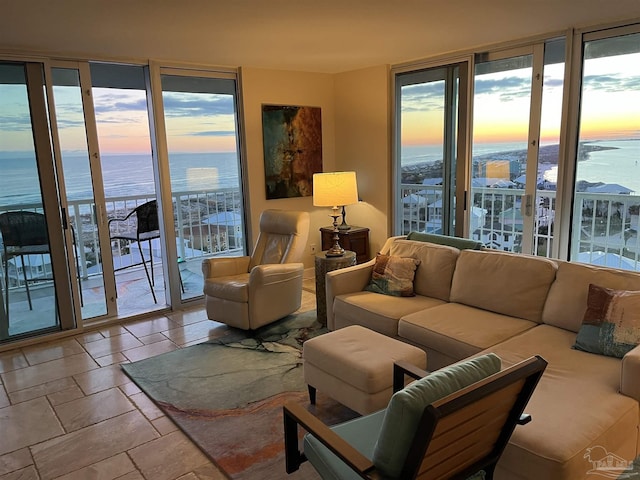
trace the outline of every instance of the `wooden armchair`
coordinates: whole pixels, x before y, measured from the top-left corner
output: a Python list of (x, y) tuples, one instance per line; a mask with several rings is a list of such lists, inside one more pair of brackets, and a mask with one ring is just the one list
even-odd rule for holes
[[(417, 416), (412, 417), (405, 408), (400, 416), (392, 414), (395, 393), (387, 409), (329, 428), (298, 403), (287, 403), (284, 408), (285, 453), (287, 474), (296, 471), (303, 461), (309, 460), (323, 478), (408, 479), (463, 479), (477, 475), (492, 478), (495, 467), (516, 426), (528, 423), (532, 418), (522, 413), (548, 363), (536, 356), (474, 382), (435, 401), (430, 401), (412, 386), (429, 381), (430, 374), (402, 390), (412, 389), (410, 403), (421, 397), (428, 403), (416, 409)], [(415, 367), (404, 369), (402, 365), (395, 365), (394, 377), (397, 381), (405, 374), (419, 379)], [(298, 424), (309, 433), (304, 437), (304, 454), (299, 450)], [(381, 449), (386, 441), (387, 450), (400, 457), (395, 466)], [(438, 379), (435, 383), (436, 395), (443, 392)], [(448, 367), (432, 374), (441, 377)], [(447, 372), (443, 375), (450, 378), (453, 373)]]

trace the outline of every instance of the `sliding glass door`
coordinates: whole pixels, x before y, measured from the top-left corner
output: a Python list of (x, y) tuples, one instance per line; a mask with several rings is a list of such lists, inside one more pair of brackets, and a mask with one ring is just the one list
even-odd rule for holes
[(397, 122), (396, 129), (397, 184), (395, 229), (398, 234), (406, 234), (412, 231), (463, 236), (464, 211), (464, 173), (459, 169), (464, 167), (465, 150), (464, 141), (466, 134), (466, 120), (459, 115), (459, 107), (466, 94), (469, 62), (436, 67), (396, 75)]
[(0, 268), (2, 272), (0, 295), (0, 341), (14, 340), (27, 336), (71, 328), (75, 325), (72, 308), (70, 274), (65, 248), (64, 227), (57, 199), (53, 158), (47, 119), (47, 107), (44, 84), (44, 65), (39, 63), (0, 62), (0, 211), (1, 257)]
[(570, 258), (575, 261), (631, 270), (640, 270), (640, 238), (639, 234), (640, 192), (640, 75), (640, 34), (637, 26), (635, 30), (627, 28), (585, 34), (582, 47), (582, 73), (578, 146), (577, 150)]
[[(245, 251), (245, 238), (237, 127), (236, 88), (234, 75), (177, 69), (161, 68), (162, 104), (164, 135), (158, 135), (158, 139), (166, 139), (171, 210), (175, 235), (175, 264), (178, 268), (181, 301), (201, 296), (203, 288), (201, 265), (203, 258), (220, 255), (243, 255)], [(167, 245), (170, 257), (174, 245)], [(164, 151), (164, 143), (159, 150)]]
[(500, 250), (551, 256), (555, 213), (555, 195), (559, 162), (560, 122), (562, 110), (564, 67), (564, 39), (533, 45), (516, 51), (477, 55), (475, 72), (473, 107), (473, 154), (471, 166), (471, 205), (481, 213), (482, 221), (470, 229), (471, 237), (482, 242), (487, 247)]

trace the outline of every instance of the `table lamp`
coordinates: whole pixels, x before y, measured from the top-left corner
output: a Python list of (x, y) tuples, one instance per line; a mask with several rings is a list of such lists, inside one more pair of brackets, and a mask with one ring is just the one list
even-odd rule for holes
[(313, 206), (332, 207), (333, 229), (333, 238), (334, 244), (326, 253), (326, 257), (338, 257), (344, 255), (344, 250), (339, 243), (339, 231), (337, 219), (340, 215), (338, 207), (343, 206), (343, 223), (349, 228), (344, 219), (344, 205), (356, 203), (358, 199), (356, 176), (355, 172), (330, 172), (328, 173), (317, 173), (313, 175)]

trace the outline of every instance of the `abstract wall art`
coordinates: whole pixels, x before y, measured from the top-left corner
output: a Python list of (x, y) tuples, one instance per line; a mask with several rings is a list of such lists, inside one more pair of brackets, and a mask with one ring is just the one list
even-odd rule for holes
[(262, 105), (263, 138), (265, 170), (266, 198), (271, 199), (312, 196), (312, 174), (322, 172), (322, 136), (321, 111), (320, 107)]

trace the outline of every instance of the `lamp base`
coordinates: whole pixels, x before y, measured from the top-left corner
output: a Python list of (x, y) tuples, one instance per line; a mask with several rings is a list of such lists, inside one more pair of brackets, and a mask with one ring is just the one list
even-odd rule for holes
[(346, 223), (346, 214), (345, 207), (343, 204), (342, 209), (342, 223), (338, 227), (339, 230), (344, 231), (351, 229), (351, 226)]
[(340, 246), (339, 241), (339, 232), (338, 228), (337, 219), (339, 216), (337, 213), (337, 207), (334, 207), (333, 213), (331, 216), (333, 219), (333, 238), (334, 244), (330, 249), (326, 251), (325, 256), (328, 257), (340, 257), (344, 255), (345, 250)]

